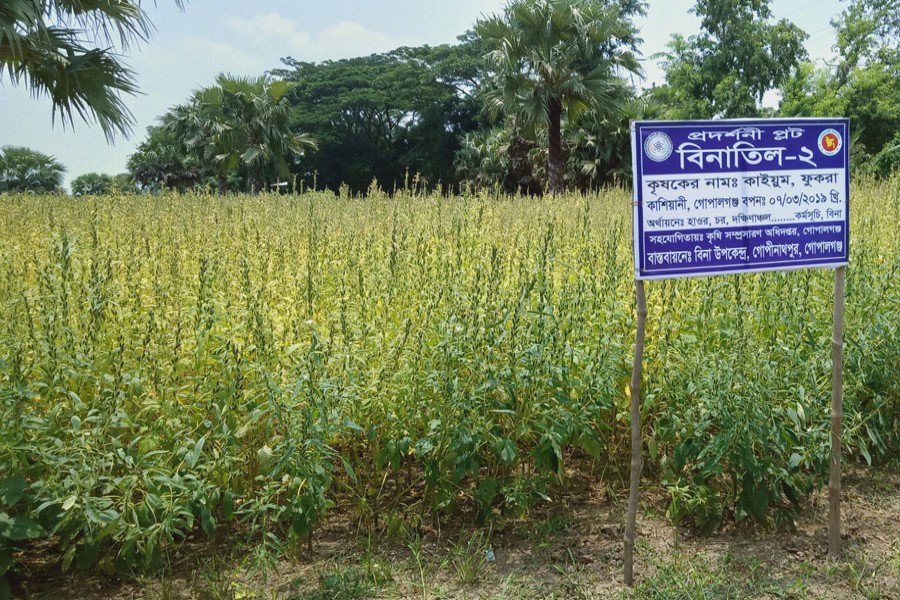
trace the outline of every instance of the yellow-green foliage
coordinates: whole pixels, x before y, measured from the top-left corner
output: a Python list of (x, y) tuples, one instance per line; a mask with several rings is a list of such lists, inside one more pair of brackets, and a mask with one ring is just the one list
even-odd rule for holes
[[(273, 546), (308, 535), (335, 498), (373, 524), (395, 527), (413, 502), (437, 513), (472, 503), (480, 520), (499, 510), (522, 510), (560, 489), (568, 467), (596, 460), (624, 470), (627, 462), (628, 381), (634, 337), (630, 196), (622, 190), (594, 196), (535, 199), (377, 194), (363, 200), (315, 193), (300, 196), (0, 197), (0, 483), (28, 487), (10, 514), (32, 514), (46, 534), (57, 533), (67, 561), (117, 560), (119, 567), (154, 566), (162, 546), (198, 526), (211, 535), (233, 518)], [(645, 366), (646, 472), (661, 479), (672, 493), (671, 516), (711, 528), (726, 517), (770, 518), (824, 480), (827, 463), (832, 274), (828, 270), (649, 282), (650, 315)], [(900, 180), (852, 188), (852, 254), (847, 286), (845, 446), (853, 457), (880, 453), (896, 439), (900, 353)], [(0, 555), (16, 543), (0, 535)]]

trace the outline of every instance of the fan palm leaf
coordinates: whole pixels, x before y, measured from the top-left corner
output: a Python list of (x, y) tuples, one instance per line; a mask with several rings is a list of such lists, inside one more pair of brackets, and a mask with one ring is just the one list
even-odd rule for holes
[(493, 117), (501, 114), (515, 114), (526, 128), (547, 127), (550, 189), (555, 194), (563, 190), (564, 159), (561, 138), (563, 112), (571, 122), (586, 113), (615, 110), (619, 96), (618, 73), (623, 72), (640, 73), (640, 66), (631, 51), (637, 44), (636, 29), (616, 3), (606, 4), (592, 0), (517, 0), (508, 5), (504, 16), (485, 19), (476, 24), (476, 32), (486, 40), (492, 49), (486, 56), (495, 73), (495, 80), (484, 96), (486, 111)]
[(133, 117), (122, 99), (122, 94), (134, 94), (138, 90), (133, 73), (121, 60), (114, 48), (127, 49), (131, 44), (147, 40), (153, 27), (137, 1), (116, 0), (4, 0), (0, 4), (0, 76), (5, 75), (15, 84), (26, 85), (34, 96), (48, 96), (52, 102), (54, 122), (58, 113), (64, 125), (73, 125), (76, 116), (87, 122), (96, 121), (110, 141), (119, 133), (126, 134), (131, 131)]

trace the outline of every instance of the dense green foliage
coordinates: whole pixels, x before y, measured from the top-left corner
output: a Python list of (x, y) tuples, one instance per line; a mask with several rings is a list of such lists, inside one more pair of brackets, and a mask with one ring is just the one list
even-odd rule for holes
[(299, 175), (305, 186), (336, 190), (346, 184), (355, 192), (365, 191), (375, 179), (386, 189), (402, 187), (413, 175), (430, 187), (440, 184), (448, 188), (455, 187), (456, 177), (452, 167), (460, 136), (476, 127), (477, 104), (471, 95), (481, 76), (480, 45), (470, 39), (456, 46), (401, 48), (389, 53), (315, 64), (283, 59), (285, 67), (273, 73), (296, 84), (289, 97), (295, 108), (294, 125), (319, 141), (319, 149), (303, 162)]
[[(276, 181), (288, 188), (366, 191), (373, 184), (388, 190), (412, 186), (455, 192), (463, 189), (535, 194), (566, 189), (596, 190), (605, 185), (627, 183), (631, 177), (630, 121), (666, 118), (743, 118), (779, 114), (783, 116), (848, 116), (851, 120), (854, 171), (887, 177), (895, 167), (892, 140), (900, 124), (900, 56), (895, 45), (900, 36), (898, 0), (852, 0), (835, 23), (839, 62), (821, 71), (804, 62), (806, 33), (787, 20), (773, 22), (769, 0), (698, 0), (692, 10), (700, 18), (701, 32), (688, 37), (674, 35), (664, 59), (666, 83), (639, 93), (634, 87), (641, 41), (633, 20), (647, 10), (641, 0), (516, 0), (497, 15), (483, 18), (454, 45), (407, 47), (365, 57), (312, 63), (283, 58), (284, 67), (270, 71), (271, 77), (293, 84), (285, 97), (291, 112), (287, 119), (264, 112), (232, 111), (228, 118), (212, 118), (207, 94), (221, 94), (221, 84), (199, 91), (189, 101), (168, 111), (130, 160), (129, 169), (135, 181), (146, 190), (218, 186), (220, 192), (258, 190)], [(222, 141), (253, 121), (257, 130), (273, 127), (286, 136), (285, 127), (317, 143), (300, 154), (277, 143), (264, 146), (266, 166), (250, 164), (261, 155)], [(777, 110), (764, 105), (764, 96), (779, 90), (783, 98)]]
[(71, 191), (73, 196), (96, 195), (109, 194), (112, 190), (112, 177), (104, 174), (94, 173), (87, 173), (74, 178), (71, 183)]
[(896, 64), (900, 58), (900, 0), (851, 0), (848, 6), (833, 24), (836, 28), (837, 38), (836, 48), (840, 57), (836, 75), (836, 82), (840, 87), (846, 84), (851, 74), (855, 69), (878, 62), (892, 64)]
[(73, 179), (71, 183), (71, 192), (73, 196), (102, 195), (113, 193), (133, 193), (138, 191), (128, 173), (124, 173), (113, 176), (97, 173), (86, 173)]
[[(0, 198), (0, 480), (6, 480), (5, 524), (30, 516), (29, 533), (50, 537), (70, 565), (101, 561), (109, 568), (151, 567), (191, 530), (213, 535), (250, 534), (268, 550), (303, 541), (334, 500), (372, 527), (392, 529), (471, 506), (479, 520), (521, 512), (556, 495), (572, 470), (599, 464), (616, 472), (628, 467), (628, 380), (635, 333), (628, 194), (544, 199), (399, 195), (391, 199), (373, 190), (368, 200), (322, 194), (215, 197), (203, 195), (118, 196), (71, 199), (21, 195)], [(728, 519), (789, 520), (794, 503), (825, 480), (829, 451), (830, 346), (832, 277), (829, 270), (651, 282), (644, 411), (647, 471), (672, 493), (670, 516), (709, 529)], [(894, 229), (900, 216), (900, 180), (853, 187), (853, 242), (847, 288), (844, 448), (849, 458), (876, 456), (900, 443), (900, 309), (900, 246)], [(0, 549), (6, 562), (21, 536), (6, 533)]]
[(160, 126), (150, 126), (147, 131), (147, 137), (128, 158), (127, 169), (134, 183), (143, 191), (158, 192), (163, 189), (170, 189), (184, 191), (200, 184), (205, 177), (200, 162), (195, 153), (185, 151), (183, 142), (171, 129)]
[(770, 0), (697, 0), (693, 12), (701, 18), (701, 33), (686, 38), (679, 34), (673, 36), (665, 62), (666, 86), (653, 92), (669, 103), (669, 118), (687, 119), (744, 118), (760, 116), (763, 97), (767, 91), (778, 89), (792, 75), (806, 55), (803, 43), (807, 35), (787, 20), (771, 23)]
[(503, 15), (481, 20), (475, 25), (475, 33), (484, 39), (490, 52), (485, 56), (494, 76), (482, 95), (488, 112), (493, 115), (506, 114), (528, 130), (542, 129), (547, 135), (547, 186), (555, 195), (565, 190), (565, 161), (562, 138), (562, 124), (564, 117), (572, 127), (585, 112), (600, 120), (613, 113), (624, 95), (619, 76), (626, 73), (637, 73), (641, 70), (634, 54), (638, 40), (632, 16), (644, 14), (644, 3), (633, 2), (626, 6), (614, 2), (606, 4), (587, 0), (521, 0), (508, 4)]
[(780, 113), (785, 116), (844, 116), (850, 118), (853, 143), (851, 150), (851, 164), (855, 172), (887, 177), (898, 165), (893, 153), (896, 148), (895, 136), (900, 127), (900, 53), (897, 49), (897, 42), (900, 38), (900, 3), (896, 0), (854, 0), (834, 23), (837, 33), (840, 60), (834, 69), (817, 70), (811, 65), (804, 65), (784, 86)]
[(196, 91), (187, 103), (175, 106), (162, 117), (162, 127), (176, 139), (175, 154), (193, 158), (183, 164), (196, 164), (203, 173), (215, 173), (221, 194), (227, 192), (230, 175), (240, 177), (243, 183), (242, 189), (256, 193), (290, 178), (290, 160), (317, 146), (311, 137), (291, 131), (291, 109), (287, 96), (293, 85), (281, 80), (274, 81), (267, 76), (252, 78), (223, 75), (217, 78), (216, 85)]
[(127, 49), (130, 43), (147, 39), (152, 27), (138, 1), (54, 0), (5, 0), (0, 6), (0, 74), (5, 72), (13, 83), (27, 85), (35, 95), (47, 95), (65, 123), (73, 123), (75, 113), (84, 120), (96, 120), (109, 140), (118, 132), (129, 133), (133, 118), (120, 95), (137, 93), (133, 72), (125, 66), (115, 44)]
[[(618, 107), (604, 116), (594, 113), (588, 114), (574, 123), (565, 120), (562, 140), (565, 150), (565, 166), (563, 178), (567, 187), (582, 190), (597, 190), (608, 184), (627, 185), (631, 182), (631, 154), (630, 125), (632, 121), (659, 118), (664, 110), (662, 106), (654, 101), (629, 97), (629, 91), (622, 86)], [(455, 159), (456, 168), (463, 180), (470, 188), (480, 190), (501, 190), (506, 192), (537, 194), (543, 191), (547, 180), (548, 160), (546, 130), (534, 135), (517, 126), (515, 119), (508, 119), (502, 124), (487, 130), (467, 134)]]
[(0, 150), (0, 193), (7, 192), (22, 192), (49, 193), (59, 191), (62, 184), (62, 178), (65, 168), (54, 157), (28, 148), (15, 146), (2, 146)]

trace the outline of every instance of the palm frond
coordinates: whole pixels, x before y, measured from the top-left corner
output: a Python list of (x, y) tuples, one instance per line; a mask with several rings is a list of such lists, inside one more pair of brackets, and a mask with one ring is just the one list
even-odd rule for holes
[[(34, 96), (48, 96), (52, 102), (54, 123), (58, 113), (64, 126), (74, 124), (76, 114), (82, 121), (98, 123), (108, 140), (131, 131), (133, 118), (122, 98), (139, 92), (132, 72), (115, 49), (125, 50), (149, 37), (153, 26), (137, 0), (4, 0), (0, 4), (0, 75), (5, 73), (13, 83), (27, 86)], [(179, 7), (183, 6), (182, 0), (175, 0)]]

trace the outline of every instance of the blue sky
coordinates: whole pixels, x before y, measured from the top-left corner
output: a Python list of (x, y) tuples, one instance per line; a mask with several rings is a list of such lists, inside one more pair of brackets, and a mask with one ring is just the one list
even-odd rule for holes
[[(299, 60), (314, 61), (361, 56), (406, 45), (454, 43), (456, 36), (468, 30), (480, 16), (500, 12), (506, 0), (331, 0), (315, 1), (261, 0), (254, 2), (231, 0), (188, 0), (182, 13), (172, 0), (157, 0), (157, 5), (144, 3), (157, 30), (149, 41), (131, 50), (125, 60), (136, 72), (142, 95), (125, 98), (136, 118), (135, 132), (127, 139), (119, 137), (113, 146), (107, 143), (98, 126), (77, 121), (73, 129), (51, 124), (52, 105), (44, 98), (33, 99), (27, 90), (12, 85), (4, 75), (0, 75), (0, 145), (23, 145), (56, 156), (68, 169), (66, 181), (86, 172), (118, 173), (124, 171), (127, 158), (144, 136), (144, 131), (169, 107), (186, 99), (192, 90), (212, 83), (218, 72), (255, 76), (280, 65), (279, 58), (289, 55)], [(829, 22), (843, 10), (839, 0), (773, 0), (771, 5), (776, 18), (789, 18), (808, 33), (807, 48), (811, 56), (819, 61), (833, 58), (834, 32)], [(638, 20), (644, 41), (643, 52), (645, 58), (662, 51), (674, 33), (695, 34), (699, 21), (689, 12), (695, 0), (651, 0), (647, 17)], [(662, 81), (662, 74), (655, 60), (646, 59), (644, 85)]]

